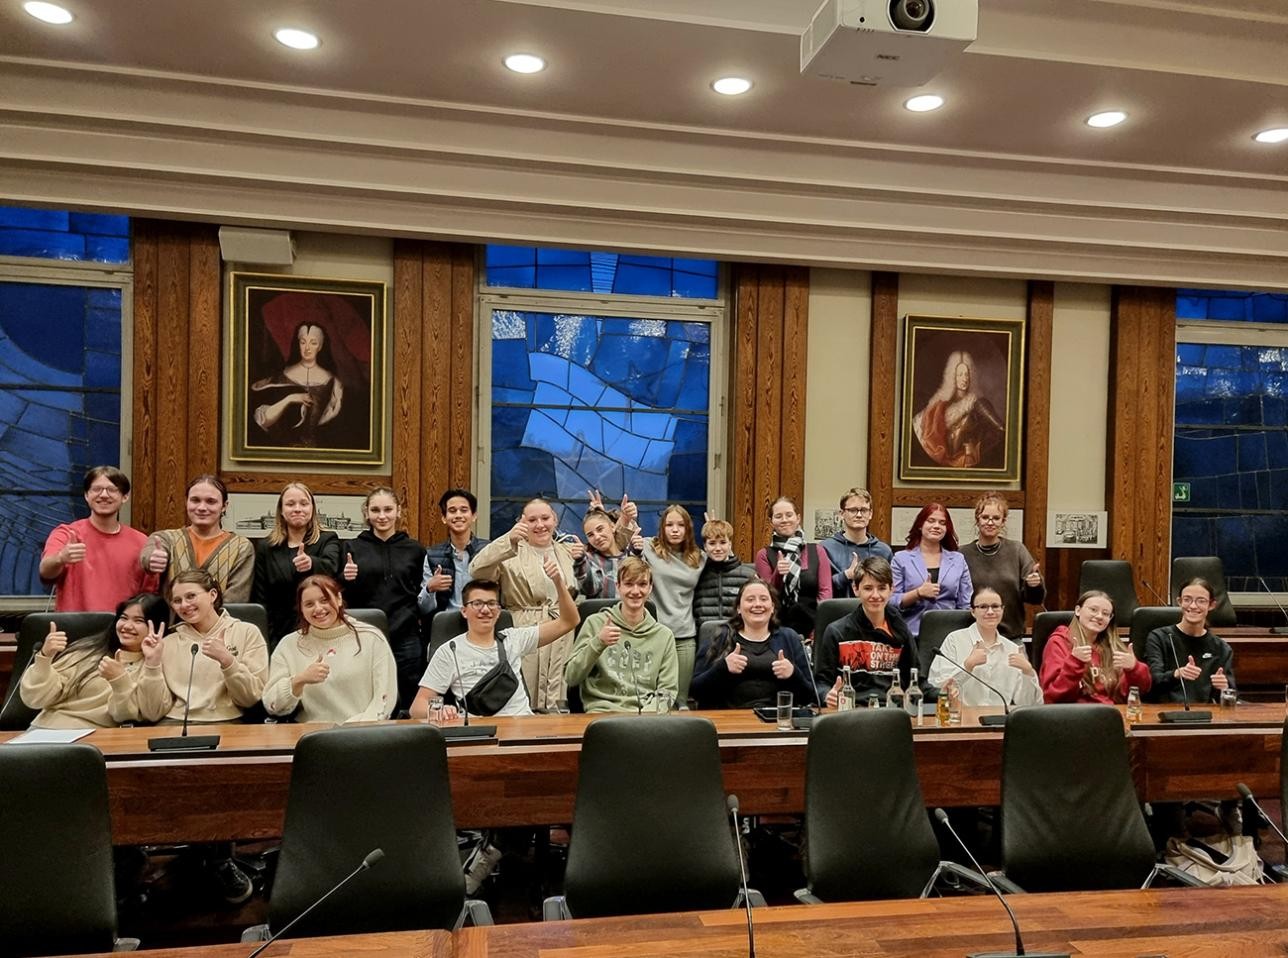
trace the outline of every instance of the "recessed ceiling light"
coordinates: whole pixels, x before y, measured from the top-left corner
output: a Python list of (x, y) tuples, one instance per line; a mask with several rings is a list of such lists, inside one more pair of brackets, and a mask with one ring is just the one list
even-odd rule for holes
[(1120, 111), (1106, 111), (1094, 114), (1088, 117), (1085, 122), (1089, 126), (1096, 128), (1107, 128), (1115, 126), (1123, 122), (1127, 119), (1127, 113)]
[(296, 50), (309, 50), (317, 48), (320, 42), (318, 37), (312, 33), (298, 28), (283, 28), (276, 31), (274, 35), (279, 43)]
[(24, 10), (30, 15), (46, 23), (57, 25), (64, 25), (73, 21), (73, 14), (66, 9), (53, 3), (31, 0), (24, 4)]
[(928, 112), (938, 109), (944, 105), (944, 100), (941, 96), (930, 94), (915, 96), (905, 101), (904, 105), (907, 110), (914, 112)]
[(710, 85), (715, 92), (728, 96), (736, 96), (745, 93), (751, 89), (753, 82), (745, 78), (734, 76), (727, 76), (716, 80)]
[(505, 66), (512, 71), (523, 74), (535, 74), (545, 69), (546, 61), (538, 56), (526, 53), (520, 53), (507, 56), (504, 61)]
[(1276, 144), (1288, 141), (1288, 127), (1283, 128), (1276, 128), (1264, 130), (1258, 133), (1253, 137), (1256, 142), (1268, 144)]

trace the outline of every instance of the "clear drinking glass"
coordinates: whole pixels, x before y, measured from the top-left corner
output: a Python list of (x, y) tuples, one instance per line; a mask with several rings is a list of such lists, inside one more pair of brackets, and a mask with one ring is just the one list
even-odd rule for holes
[(950, 726), (960, 726), (962, 723), (962, 701), (960, 688), (954, 682), (948, 692), (948, 720)]
[(777, 692), (777, 728), (781, 730), (793, 730), (793, 696), (791, 692)]
[(1233, 688), (1222, 689), (1220, 700), (1220, 706), (1222, 710), (1233, 710), (1237, 704), (1237, 690)]
[(436, 696), (430, 700), (427, 713), (427, 720), (428, 724), (436, 726), (441, 726), (443, 722), (442, 714), (444, 706), (444, 699), (440, 696)]

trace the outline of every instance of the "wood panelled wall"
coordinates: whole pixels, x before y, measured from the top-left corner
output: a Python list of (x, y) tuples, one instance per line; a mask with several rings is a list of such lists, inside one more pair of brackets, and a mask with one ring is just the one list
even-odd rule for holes
[(451, 487), (470, 488), (475, 397), (474, 352), (475, 253), (471, 246), (400, 240), (394, 246), (394, 357), (389, 409), (393, 420), (392, 485), (406, 505), (405, 520), (409, 533), (426, 543), (443, 537), (436, 503), (442, 491)]
[(185, 520), (184, 485), (192, 475), (217, 472), (219, 451), (220, 365), (222, 340), (220, 299), (221, 265), (216, 226), (135, 219), (133, 231), (134, 286), (133, 345), (132, 525), (143, 530), (176, 527)]
[(792, 497), (803, 509), (805, 442), (805, 406), (809, 277), (808, 269), (800, 267), (740, 265), (736, 268), (729, 405), (728, 519), (734, 526), (734, 543), (739, 555), (749, 560), (770, 538), (766, 509), (780, 494)]
[(1110, 552), (1112, 557), (1132, 562), (1141, 604), (1157, 603), (1145, 584), (1166, 595), (1170, 572), (1170, 541), (1175, 389), (1175, 289), (1122, 286), (1115, 291), (1111, 320), (1109, 419), (1109, 441), (1107, 468), (1107, 493), (1110, 522)]
[(405, 520), (409, 533), (425, 541), (442, 536), (435, 502), (444, 488), (470, 485), (474, 406), (474, 317), (475, 264), (473, 247), (413, 241), (397, 242), (391, 319), (393, 352), (387, 414), (392, 425), (391, 470), (383, 474), (326, 474), (297, 469), (219, 471), (223, 349), (222, 264), (215, 225), (135, 220), (133, 244), (134, 267), (133, 526), (146, 530), (179, 526), (185, 522), (184, 487), (190, 477), (205, 472), (219, 474), (232, 492), (278, 492), (289, 480), (303, 478), (316, 493), (362, 494), (378, 483), (392, 485), (407, 505)]

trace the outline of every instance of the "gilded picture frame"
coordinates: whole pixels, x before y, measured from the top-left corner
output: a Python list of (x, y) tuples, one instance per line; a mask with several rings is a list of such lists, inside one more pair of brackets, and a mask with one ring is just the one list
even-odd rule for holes
[(380, 282), (238, 272), (228, 273), (226, 320), (229, 355), (224, 424), (228, 458), (237, 461), (280, 465), (303, 464), (379, 465), (385, 463), (386, 382), (386, 285)]
[(900, 480), (1001, 485), (1019, 481), (1021, 469), (1025, 343), (1025, 321), (915, 316), (904, 317), (900, 452), (898, 473)]

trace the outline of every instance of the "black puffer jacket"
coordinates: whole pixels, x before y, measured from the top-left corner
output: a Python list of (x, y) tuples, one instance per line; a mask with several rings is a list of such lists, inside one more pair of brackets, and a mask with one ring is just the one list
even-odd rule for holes
[(725, 621), (733, 613), (739, 589), (749, 579), (756, 576), (755, 565), (741, 562), (736, 555), (732, 555), (721, 563), (708, 559), (695, 588), (693, 610), (696, 625), (699, 630), (704, 622), (712, 620)]

